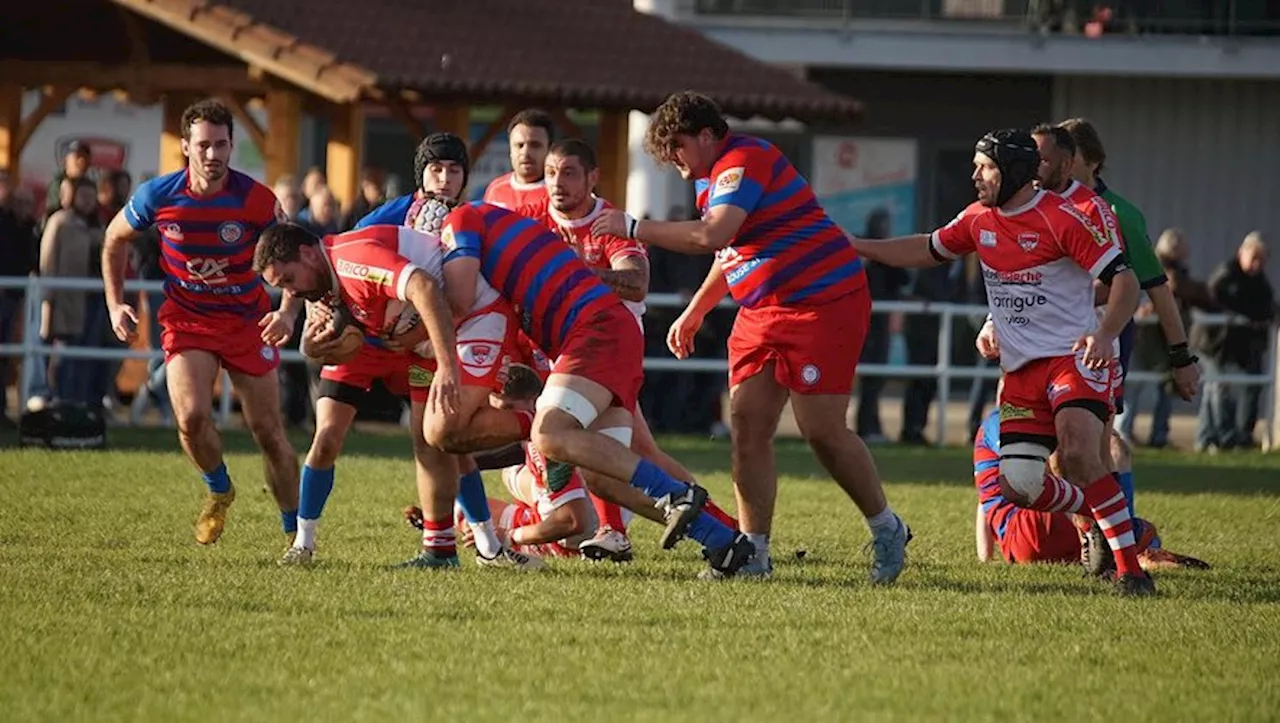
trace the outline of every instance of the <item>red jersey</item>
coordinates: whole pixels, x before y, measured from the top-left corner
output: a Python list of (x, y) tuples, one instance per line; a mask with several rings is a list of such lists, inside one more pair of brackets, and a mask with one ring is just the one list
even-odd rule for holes
[(813, 306), (824, 304), (860, 289), (866, 284), (862, 263), (843, 232), (826, 214), (806, 181), (778, 149), (763, 139), (732, 133), (725, 137), (709, 178), (697, 181), (698, 206), (703, 215), (716, 206), (732, 204), (748, 214), (733, 243), (715, 254), (737, 304), (749, 308), (772, 305)]
[(1096, 226), (1070, 202), (1055, 194), (1040, 190), (1025, 206), (1011, 210), (989, 208), (975, 202), (945, 226), (933, 232), (930, 241), (935, 252), (948, 259), (976, 251), (980, 259), (992, 318), (1001, 347), (1001, 365), (1005, 371), (1015, 371), (1031, 360), (1071, 355), (1074, 342), (1097, 329), (1098, 319), (1093, 310), (1093, 280), (1122, 255), (1116, 240)]
[(419, 321), (416, 311), (405, 297), (407, 283), (414, 270), (420, 269), (442, 282), (443, 250), (437, 238), (402, 226), (377, 225), (322, 238), (321, 246), (333, 277), (335, 290), (367, 335), (386, 340), (396, 333), (406, 331)]
[(256, 242), (260, 233), (275, 224), (283, 215), (272, 191), (245, 174), (229, 169), (223, 190), (208, 196), (196, 196), (190, 190), (186, 169), (147, 180), (137, 188), (124, 208), (125, 219), (134, 230), (141, 231), (155, 224), (161, 238), (161, 268), (166, 277), (164, 293), (175, 308), (202, 322), (257, 320), (271, 308), (270, 300), (259, 275), (253, 272), (252, 265)]
[(1070, 186), (1059, 195), (1071, 202), (1074, 207), (1081, 213), (1087, 216), (1090, 222), (1097, 228), (1101, 230), (1120, 248), (1124, 249), (1124, 241), (1119, 226), (1119, 222), (1109, 203), (1093, 190), (1077, 181), (1073, 180)]
[(484, 202), (498, 207), (514, 210), (526, 206), (530, 206), (543, 202), (548, 198), (545, 184), (542, 180), (532, 183), (524, 183), (516, 179), (513, 172), (509, 172), (490, 181), (485, 191), (483, 198)]
[[(569, 219), (553, 208), (548, 197), (538, 204), (520, 208), (519, 213), (533, 218), (560, 235), (574, 250), (590, 269), (611, 270), (615, 261), (633, 256), (647, 260), (647, 251), (644, 245), (635, 240), (611, 235), (597, 236), (591, 233), (592, 222), (604, 211), (615, 207), (605, 199), (596, 197), (590, 212), (580, 219)], [(623, 300), (624, 305), (639, 318), (645, 313), (645, 303)]]
[(444, 263), (467, 257), (480, 260), (480, 275), (507, 300), (518, 309), (525, 334), (552, 359), (560, 356), (563, 344), (579, 319), (584, 321), (622, 302), (583, 262), (559, 236), (538, 222), (514, 212), (481, 202), (474, 202), (455, 208), (445, 219), (441, 239), (445, 249)]

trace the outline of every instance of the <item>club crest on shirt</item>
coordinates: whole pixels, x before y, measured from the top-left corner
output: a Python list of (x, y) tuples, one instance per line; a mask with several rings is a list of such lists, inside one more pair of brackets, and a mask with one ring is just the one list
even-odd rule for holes
[(1019, 234), (1017, 241), (1023, 251), (1029, 253), (1035, 249), (1039, 242), (1039, 234), (1035, 232), (1024, 232)]
[(175, 242), (181, 242), (184, 238), (181, 226), (175, 222), (161, 223), (158, 228), (163, 236)]
[(244, 229), (239, 223), (232, 221), (222, 223), (218, 227), (218, 238), (225, 244), (229, 245), (234, 244), (240, 241), (244, 235)]

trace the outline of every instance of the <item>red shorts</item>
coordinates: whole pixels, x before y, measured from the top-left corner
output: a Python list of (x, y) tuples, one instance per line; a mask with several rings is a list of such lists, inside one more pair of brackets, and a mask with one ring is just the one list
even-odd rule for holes
[(761, 373), (769, 362), (775, 362), (774, 375), (778, 383), (795, 393), (851, 395), (857, 363), (869, 328), (871, 300), (866, 286), (849, 294), (819, 306), (770, 306), (740, 309), (728, 341), (728, 350), (731, 387)]
[(1017, 508), (1007, 520), (1004, 537), (998, 544), (1007, 563), (1024, 564), (1036, 562), (1051, 563), (1074, 563), (1080, 561), (1081, 547), (1079, 532), (1066, 513), (1051, 513)]
[(514, 362), (523, 362), (527, 355), (520, 345), (520, 320), (507, 302), (500, 300), (468, 315), (458, 324), (456, 332), (457, 351), (461, 373), (461, 386), (483, 386), (499, 394), (505, 382), (507, 366)]
[(1000, 396), (1000, 430), (1002, 435), (1010, 433), (1056, 437), (1054, 416), (1058, 410), (1070, 403), (1095, 402), (1105, 406), (1107, 410), (1114, 410), (1113, 377), (1118, 371), (1115, 364), (1100, 370), (1089, 370), (1081, 361), (1082, 352), (1078, 354), (1033, 360), (1015, 371), (1005, 373)]
[(398, 396), (403, 396), (409, 392), (409, 382), (408, 378), (411, 355), (403, 352), (392, 351), (365, 343), (352, 360), (340, 365), (327, 365), (322, 368), (320, 375), (322, 379), (354, 387), (363, 391), (368, 391), (375, 380), (381, 380), (390, 392)]
[(184, 351), (201, 350), (214, 355), (226, 370), (253, 376), (263, 376), (278, 368), (280, 361), (279, 349), (263, 343), (256, 319), (216, 321), (200, 318), (170, 303), (164, 303), (157, 319), (162, 328), (161, 345), (167, 361)]
[(620, 303), (600, 311), (586, 320), (580, 319), (576, 321), (553, 364), (554, 373), (584, 377), (603, 386), (613, 394), (614, 404), (634, 413), (643, 379), (644, 339), (633, 314)]

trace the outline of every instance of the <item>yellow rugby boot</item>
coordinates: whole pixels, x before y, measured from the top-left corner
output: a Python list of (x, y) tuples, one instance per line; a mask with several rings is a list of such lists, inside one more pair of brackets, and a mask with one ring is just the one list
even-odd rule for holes
[(232, 484), (226, 493), (209, 493), (195, 524), (195, 536), (198, 543), (205, 545), (214, 543), (220, 538), (225, 525), (228, 510), (235, 498), (235, 488)]

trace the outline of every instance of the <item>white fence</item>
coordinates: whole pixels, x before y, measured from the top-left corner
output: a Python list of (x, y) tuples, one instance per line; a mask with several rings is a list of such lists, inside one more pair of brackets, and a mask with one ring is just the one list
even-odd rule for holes
[[(83, 278), (46, 278), (33, 275), (26, 277), (0, 277), (0, 290), (23, 289), (25, 293), (23, 342), (0, 344), (0, 357), (20, 357), (24, 360), (19, 388), (21, 404), (25, 406), (31, 392), (35, 369), (40, 359), (53, 355), (70, 359), (162, 359), (162, 351), (47, 345), (38, 336), (41, 317), (41, 300), (46, 291), (61, 290), (101, 292), (104, 286), (100, 280)], [(938, 382), (938, 400), (950, 400), (953, 380), (972, 380), (978, 378), (999, 378), (999, 367), (962, 367), (949, 364), (956, 319), (981, 319), (989, 312), (986, 306), (943, 303), (878, 301), (873, 303), (873, 313), (909, 313), (941, 316), (938, 336), (939, 362), (933, 366), (915, 365), (859, 364), (858, 375), (900, 378), (936, 378)], [(1234, 374), (1205, 376), (1204, 381), (1265, 387), (1260, 402), (1260, 417), (1265, 420), (1264, 432), (1270, 446), (1274, 447), (1277, 332), (1274, 325), (1269, 329), (1268, 356), (1259, 375)], [(647, 357), (643, 368), (650, 370), (727, 373), (727, 362), (723, 359), (679, 359)], [(646, 302), (649, 307), (683, 308), (687, 299), (675, 294), (650, 294)], [(133, 297), (138, 292), (160, 292), (164, 284), (156, 281), (129, 281), (125, 290)], [(1196, 320), (1204, 323), (1229, 325), (1242, 323), (1238, 316), (1221, 314), (1206, 315), (1197, 313)], [(224, 377), (218, 419), (225, 422), (231, 411), (231, 386)], [(947, 403), (936, 404), (937, 440), (945, 439), (947, 426)], [(1166, 378), (1157, 372), (1133, 371), (1126, 378), (1136, 382), (1161, 382)], [(286, 362), (304, 361), (305, 357), (293, 350), (282, 350), (281, 359)], [(734, 308), (733, 302), (726, 300), (721, 303), (721, 308)], [(1156, 323), (1154, 318), (1146, 318), (1139, 323)]]

